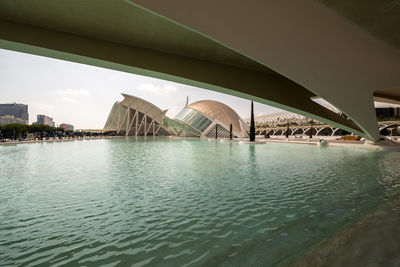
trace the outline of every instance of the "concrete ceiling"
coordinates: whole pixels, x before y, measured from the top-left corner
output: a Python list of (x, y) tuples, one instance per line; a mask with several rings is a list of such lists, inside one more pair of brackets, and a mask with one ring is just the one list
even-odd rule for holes
[(60, 5), (60, 1), (49, 1), (43, 0), (37, 1), (15, 0), (10, 1), (4, 0), (0, 2), (0, 18), (9, 21), (38, 26), (43, 28), (109, 41), (126, 45), (153, 49), (153, 50), (215, 62), (271, 73), (276, 73), (264, 66), (202, 35), (180, 26), (166, 19), (151, 13), (127, 1), (93, 0), (67, 0)]
[[(390, 46), (391, 46), (400, 51), (400, 0), (352, 0), (348, 1), (326, 0), (317, 0), (321, 3), (347, 20), (372, 36)], [(400, 87), (395, 86), (390, 88), (379, 88), (374, 92), (375, 100), (390, 103), (400, 103)]]
[(323, 4), (341, 16), (342, 16), (365, 31), (388, 44), (393, 46), (400, 50), (400, 0), (350, 0), (346, 1), (328, 0), (318, 0)]

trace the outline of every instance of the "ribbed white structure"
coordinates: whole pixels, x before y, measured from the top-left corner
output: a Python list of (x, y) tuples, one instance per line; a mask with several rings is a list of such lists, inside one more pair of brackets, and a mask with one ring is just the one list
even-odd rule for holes
[[(270, 114), (263, 115), (254, 117), (256, 126), (261, 126), (266, 127), (264, 126), (272, 127), (281, 126), (286, 124), (289, 123), (289, 124), (304, 125), (310, 124), (311, 121), (317, 124), (321, 122), (319, 122), (314, 120), (298, 114), (282, 111), (284, 112), (281, 112)], [(250, 120), (248, 117), (245, 121), (250, 124)]]
[(137, 135), (170, 135), (170, 133), (164, 122), (165, 115), (166, 111), (163, 111), (151, 103), (143, 99), (126, 94), (121, 94), (124, 96), (124, 100), (120, 102), (116, 102), (113, 107), (103, 129), (105, 131), (111, 131), (119, 133), (124, 133), (126, 136), (131, 135), (139, 136)]
[(232, 123), (232, 132), (234, 136), (241, 137), (247, 137), (248, 135), (247, 131), (249, 130), (248, 126), (233, 109), (223, 103), (211, 100), (203, 100), (192, 103), (186, 107), (174, 118), (198, 130), (203, 137), (215, 137), (215, 131), (219, 137), (229, 137), (229, 128)]

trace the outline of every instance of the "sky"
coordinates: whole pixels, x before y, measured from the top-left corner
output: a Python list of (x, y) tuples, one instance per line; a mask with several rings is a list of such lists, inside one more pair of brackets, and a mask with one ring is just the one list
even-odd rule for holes
[[(71, 62), (17, 52), (0, 49), (0, 103), (22, 103), (28, 105), (29, 119), (30, 124), (36, 121), (36, 115), (42, 114), (52, 117), (57, 125), (64, 123), (72, 124), (77, 129), (102, 129), (105, 123), (112, 106), (117, 101), (123, 100), (121, 93), (127, 93), (144, 99), (154, 104), (163, 110), (168, 109), (167, 116), (174, 117), (185, 105), (187, 95), (190, 103), (200, 100), (214, 100), (219, 101), (231, 107), (243, 118), (250, 118), (250, 104), (249, 100), (204, 89), (158, 79)], [(256, 115), (278, 112), (282, 110), (255, 102), (254, 107)]]
[[(190, 103), (200, 100), (214, 100), (219, 101), (231, 107), (244, 119), (250, 117), (250, 100), (200, 88), (149, 77), (87, 65), (23, 53), (0, 49), (0, 103), (22, 103), (28, 105), (29, 123), (35, 122), (38, 114), (42, 114), (52, 117), (57, 125), (64, 123), (72, 124), (77, 129), (102, 129), (112, 107), (115, 102), (123, 100), (121, 93), (127, 93), (144, 99), (154, 104), (163, 110), (168, 109), (167, 116), (173, 118), (185, 105), (187, 95)], [(281, 112), (282, 110), (256, 102), (254, 104), (255, 116), (260, 115)], [(375, 107), (393, 106), (376, 102)], [(330, 105), (325, 101), (320, 99), (315, 102)]]

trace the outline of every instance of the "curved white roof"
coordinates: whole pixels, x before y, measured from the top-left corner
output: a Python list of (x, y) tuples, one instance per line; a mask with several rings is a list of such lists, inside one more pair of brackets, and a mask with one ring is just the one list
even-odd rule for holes
[(242, 129), (240, 125), (241, 120), (239, 116), (233, 109), (226, 105), (220, 102), (211, 100), (202, 100), (193, 103), (187, 106), (189, 108), (194, 109), (200, 112), (209, 118), (213, 120), (217, 120), (229, 127), (230, 124), (232, 124), (233, 131), (242, 132)]
[(119, 103), (125, 107), (129, 107), (133, 109), (138, 110), (142, 113), (144, 113), (156, 121), (160, 122), (162, 125), (162, 121), (165, 116), (166, 111), (167, 110), (163, 111), (159, 108), (153, 104), (141, 98), (137, 97), (127, 94), (122, 93), (123, 97), (124, 95), (124, 100)]

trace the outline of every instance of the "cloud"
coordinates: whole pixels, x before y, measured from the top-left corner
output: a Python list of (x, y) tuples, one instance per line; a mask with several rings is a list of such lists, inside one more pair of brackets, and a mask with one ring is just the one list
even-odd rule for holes
[(175, 92), (179, 90), (175, 87), (169, 84), (167, 84), (163, 86), (164, 90), (164, 91), (171, 92)]
[(158, 95), (164, 95), (173, 92), (177, 92), (178, 90), (177, 88), (172, 85), (168, 84), (162, 85), (163, 86), (147, 83), (143, 83), (138, 86), (138, 89), (142, 91), (146, 91), (146, 92)]
[(87, 90), (83, 89), (76, 90), (72, 89), (67, 89), (65, 90), (61, 90), (57, 91), (57, 94), (62, 97), (60, 98), (61, 100), (70, 104), (78, 104), (78, 101), (74, 98), (84, 96), (89, 96), (90, 94)]
[(54, 108), (53, 106), (46, 104), (41, 103), (37, 103), (33, 105), (34, 107), (35, 108), (41, 110), (53, 110)]
[(182, 106), (172, 105), (174, 106), (170, 106), (168, 110), (167, 115), (172, 118), (173, 117), (175, 117), (183, 108), (183, 106)]
[(90, 94), (87, 90), (83, 89), (76, 90), (72, 89), (67, 89), (65, 90), (61, 90), (57, 91), (58, 96), (59, 95), (66, 96), (89, 96)]
[(61, 98), (62, 100), (71, 104), (75, 104), (74, 105), (78, 103), (75, 99), (69, 97), (65, 97), (65, 96)]

